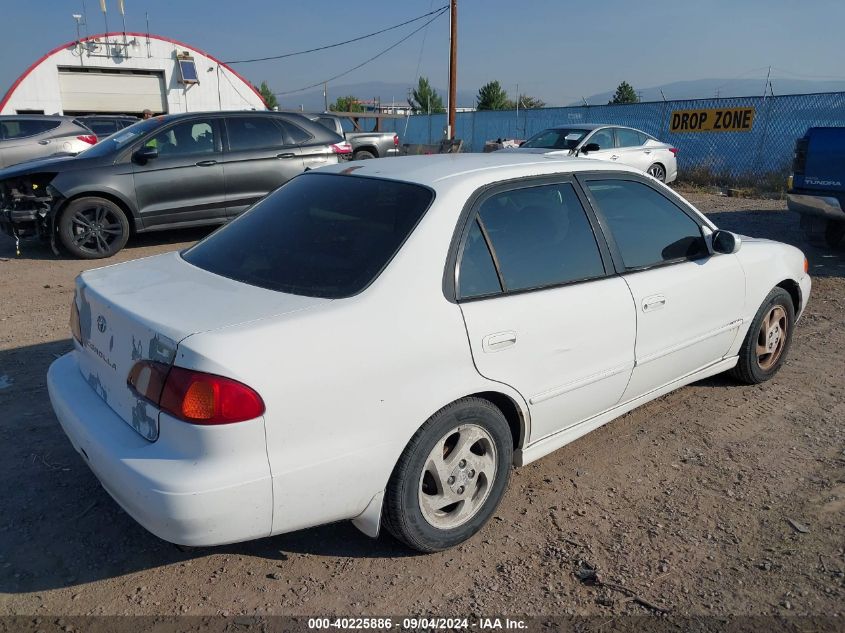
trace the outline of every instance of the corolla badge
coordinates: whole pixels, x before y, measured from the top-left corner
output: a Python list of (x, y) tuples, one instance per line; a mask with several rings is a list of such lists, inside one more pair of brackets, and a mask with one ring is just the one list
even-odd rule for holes
[(97, 317), (97, 327), (100, 332), (103, 333), (106, 331), (107, 327), (107, 322), (105, 318), (101, 315)]

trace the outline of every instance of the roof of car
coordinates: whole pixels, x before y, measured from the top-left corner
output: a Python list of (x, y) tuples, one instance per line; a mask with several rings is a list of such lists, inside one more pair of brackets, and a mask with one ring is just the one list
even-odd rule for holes
[(412, 182), (431, 186), (450, 179), (467, 178), (492, 182), (509, 179), (539, 175), (561, 174), (599, 170), (637, 172), (634, 168), (607, 161), (566, 156), (492, 152), (393, 157), (366, 161), (345, 162), (320, 168), (319, 173), (337, 173), (349, 175), (376, 177)]
[(17, 120), (32, 119), (54, 121), (70, 121), (75, 118), (70, 116), (36, 114), (31, 114), (0, 115), (0, 120)]

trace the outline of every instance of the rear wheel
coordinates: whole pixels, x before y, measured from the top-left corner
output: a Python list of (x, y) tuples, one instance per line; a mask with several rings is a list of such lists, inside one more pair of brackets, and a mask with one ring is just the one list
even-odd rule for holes
[(377, 155), (367, 150), (360, 150), (355, 152), (353, 156), (353, 160), (360, 160), (375, 159)]
[(86, 259), (93, 259), (111, 257), (125, 246), (129, 236), (129, 222), (120, 207), (111, 201), (100, 197), (83, 197), (69, 203), (60, 216), (58, 224), (59, 239), (64, 247), (75, 257)]
[(654, 163), (648, 168), (647, 173), (652, 176), (656, 179), (662, 182), (665, 182), (666, 176), (666, 171), (663, 165), (659, 163)]
[(394, 470), (386, 492), (383, 519), (385, 527), (398, 539), (413, 549), (424, 552), (434, 552), (454, 546), (468, 539), (481, 529), (498, 506), (509, 479), (513, 447), (509, 426), (501, 411), (487, 401), (477, 398), (464, 398), (444, 408), (431, 417), (412, 438)]
[(835, 220), (828, 220), (825, 229), (825, 233), (824, 235), (826, 244), (831, 247), (837, 247), (845, 236), (845, 221)]
[(791, 345), (795, 314), (792, 300), (788, 292), (778, 287), (771, 291), (757, 313), (739, 351), (739, 359), (737, 364), (730, 372), (737, 379), (748, 384), (758, 384), (768, 380), (777, 373), (784, 361)]

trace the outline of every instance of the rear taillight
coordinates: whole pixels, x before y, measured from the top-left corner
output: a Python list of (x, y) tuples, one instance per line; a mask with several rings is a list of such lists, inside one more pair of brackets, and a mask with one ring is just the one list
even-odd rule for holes
[(152, 361), (142, 361), (134, 365), (126, 381), (138, 394), (157, 405), (161, 409), (179, 419), (193, 424), (212, 425), (234, 423), (253, 419), (262, 415), (265, 410), (263, 401), (257, 392), (240, 382), (216, 375), (163, 364)]
[(81, 345), (82, 342), (82, 338), (78, 308), (75, 297), (73, 298), (70, 317), (70, 327), (72, 335)]
[(92, 145), (96, 144), (99, 141), (96, 135), (90, 134), (92, 135), (80, 135), (76, 137), (79, 140)]
[(677, 156), (678, 150), (678, 149), (674, 147), (670, 147), (669, 150), (674, 156)]
[(352, 146), (348, 141), (344, 141), (339, 143), (330, 145), (331, 149), (335, 154), (344, 155), (352, 153)]
[(398, 147), (399, 145), (399, 139), (398, 134), (394, 134), (393, 139), (393, 143), (395, 147)]

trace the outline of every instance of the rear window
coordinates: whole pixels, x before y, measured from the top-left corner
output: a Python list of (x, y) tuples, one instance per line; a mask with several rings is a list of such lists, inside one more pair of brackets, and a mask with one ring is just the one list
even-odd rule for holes
[(410, 234), (433, 200), (433, 192), (422, 186), (388, 180), (329, 174), (306, 174), (295, 178), (260, 202), (234, 221), (183, 253), (184, 259), (195, 266), (216, 274), (252, 285), (286, 293), (325, 298), (341, 298), (354, 295), (369, 285), (383, 270)]

